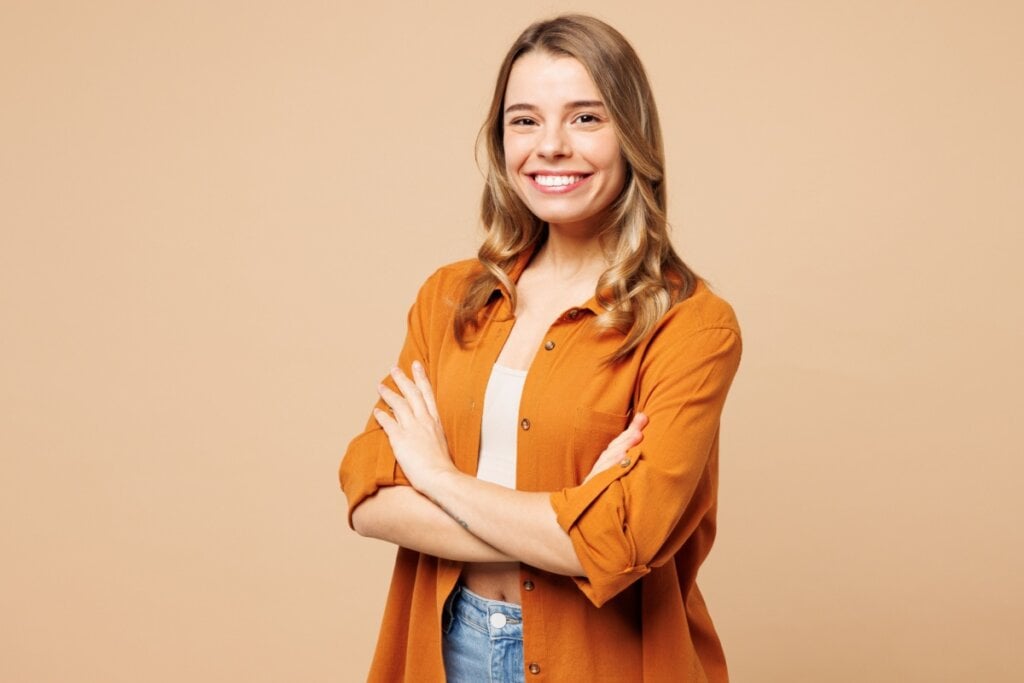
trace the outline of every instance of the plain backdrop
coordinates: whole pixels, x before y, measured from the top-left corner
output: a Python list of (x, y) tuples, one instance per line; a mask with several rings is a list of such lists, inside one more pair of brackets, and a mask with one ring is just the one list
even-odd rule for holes
[(368, 418), (376, 383), (397, 355), (415, 289), (435, 267), (476, 253), (481, 178), (472, 153), (503, 52), (527, 23), (570, 8), (595, 14), (619, 28), (636, 46), (653, 81), (666, 138), (673, 238), (684, 258), (734, 305), (743, 328), (746, 353), (723, 416), (719, 539), (700, 578), (735, 679), (741, 683), (1016, 681), (1024, 679), (1024, 484), (1022, 407), (1024, 172), (1024, 5), (1015, 1), (520, 2), (63, 2), (3, 0), (0, 13), (0, 679), (5, 682), (346, 682), (364, 680), (379, 623), (395, 549), (348, 531), (336, 470), (346, 445)]

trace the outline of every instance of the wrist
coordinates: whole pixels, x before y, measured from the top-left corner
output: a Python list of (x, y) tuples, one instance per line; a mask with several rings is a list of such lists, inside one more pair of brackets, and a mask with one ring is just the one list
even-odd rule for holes
[(449, 491), (456, 487), (461, 479), (468, 476), (453, 467), (452, 469), (440, 469), (433, 472), (427, 477), (423, 478), (421, 485), (418, 489), (422, 494), (436, 502), (447, 500)]

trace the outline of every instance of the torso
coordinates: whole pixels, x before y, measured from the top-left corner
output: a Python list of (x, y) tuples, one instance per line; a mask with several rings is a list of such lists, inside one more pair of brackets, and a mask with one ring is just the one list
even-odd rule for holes
[[(496, 362), (501, 365), (515, 369), (528, 370), (550, 326), (565, 310), (589, 300), (594, 293), (598, 276), (570, 286), (555, 285), (550, 278), (538, 274), (527, 267), (516, 284), (517, 302), (514, 324)], [(504, 563), (465, 563), (460, 580), (470, 591), (489, 599), (519, 604), (521, 600), (518, 562)]]

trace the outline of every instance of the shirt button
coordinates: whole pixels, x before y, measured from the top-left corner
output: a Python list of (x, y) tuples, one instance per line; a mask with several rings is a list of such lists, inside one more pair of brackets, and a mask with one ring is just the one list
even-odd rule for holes
[(492, 613), (489, 618), (490, 625), (494, 628), (498, 629), (503, 627), (507, 624), (507, 619), (505, 615), (501, 613)]
[(569, 309), (568, 316), (570, 319), (574, 320), (578, 317), (580, 312), (579, 309), (574, 308), (570, 310)]
[(524, 430), (529, 430), (531, 426), (529, 419), (524, 418), (521, 422), (521, 428)]
[(541, 670), (540, 664), (533, 662), (529, 664), (529, 671), (533, 674), (539, 674)]
[(530, 580), (526, 580), (523, 585), (525, 590), (528, 591), (533, 591), (535, 587), (534, 583)]
[(627, 457), (620, 461), (619, 466), (623, 468), (625, 468), (629, 466), (631, 462), (630, 458)]
[(556, 342), (548, 340), (544, 345), (545, 350), (549, 351), (555, 348), (555, 343)]

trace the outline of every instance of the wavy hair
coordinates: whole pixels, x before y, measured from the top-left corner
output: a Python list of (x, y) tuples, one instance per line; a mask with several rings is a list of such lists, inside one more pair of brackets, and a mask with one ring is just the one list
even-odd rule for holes
[(615, 362), (626, 358), (643, 340), (672, 305), (691, 296), (698, 276), (686, 265), (672, 247), (668, 232), (663, 143), (656, 107), (646, 73), (634, 49), (618, 31), (602, 21), (586, 15), (568, 14), (530, 25), (511, 46), (500, 67), (490, 108), (478, 137), (478, 151), (486, 149), (486, 182), (481, 203), (481, 218), (486, 234), (477, 256), (483, 269), (472, 278), (455, 314), (454, 331), (458, 343), (465, 344), (469, 330), (478, 328), (480, 312), (486, 307), (496, 285), (503, 285), (509, 293), (513, 311), (518, 297), (509, 272), (524, 251), (541, 246), (547, 238), (548, 225), (533, 214), (516, 193), (506, 173), (503, 140), (504, 96), (512, 67), (519, 57), (535, 51), (577, 59), (588, 71), (602, 97), (615, 130), (626, 165), (624, 188), (611, 206), (609, 221), (598, 234), (609, 266), (599, 278), (596, 293), (598, 303), (605, 309), (594, 321), (600, 328), (614, 328), (626, 336), (621, 345), (605, 362)]

